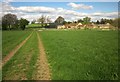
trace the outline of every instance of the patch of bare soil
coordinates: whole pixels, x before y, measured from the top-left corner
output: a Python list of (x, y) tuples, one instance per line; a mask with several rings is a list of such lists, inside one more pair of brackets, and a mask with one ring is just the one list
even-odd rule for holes
[(37, 67), (37, 71), (35, 77), (36, 75), (35, 80), (51, 80), (51, 76), (50, 78), (51, 74), (50, 71), (47, 60), (45, 50), (42, 42), (40, 37), (38, 33), (37, 33), (39, 44), (39, 48), (40, 54), (37, 60), (37, 64), (36, 62)]
[[(7, 63), (6, 62), (10, 60), (12, 56), (14, 56), (15, 53), (25, 44), (27, 40), (31, 37), (32, 33), (27, 37), (27, 38), (18, 45), (5, 57), (2, 62), (2, 66), (3, 66)], [(1, 67), (0, 66), (0, 68), (1, 68)]]
[(5, 80), (16, 80), (17, 82), (18, 79), (23, 80), (27, 80), (27, 79), (24, 72), (16, 73), (18, 72), (14, 72), (7, 75), (7, 76), (2, 79)]
[[(14, 70), (7, 74), (6, 77), (5, 77), (2, 79), (9, 80), (19, 80), (17, 79), (24, 80), (28, 80), (26, 73), (28, 70), (29, 72), (29, 64), (32, 56), (33, 50), (33, 48), (31, 48), (31, 51), (25, 54), (27, 55), (23, 56), (24, 61), (25, 59), (24, 63), (22, 62), (21, 62), (18, 64), (17, 65), (15, 63), (18, 61), (16, 60), (13, 62), (15, 65), (12, 66), (12, 70), (13, 68)], [(17, 67), (17, 69), (14, 69), (14, 67)]]

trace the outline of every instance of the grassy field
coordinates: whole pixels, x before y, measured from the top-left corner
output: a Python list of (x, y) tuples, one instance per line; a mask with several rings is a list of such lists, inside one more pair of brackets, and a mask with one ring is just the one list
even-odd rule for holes
[(31, 24), (27, 25), (28, 28), (33, 27), (31, 28), (37, 27), (41, 27), (41, 24)]
[(54, 31), (50, 30), (52, 31), (44, 31), (40, 33), (41, 38), (42, 36), (43, 43), (45, 47), (47, 55), (48, 60), (51, 66), (52, 74), (52, 79), (55, 80), (96, 80), (114, 80), (118, 79), (118, 36), (117, 31), (108, 31), (90, 30), (79, 30), (63, 31), (65, 30), (58, 31)]
[[(0, 62), (2, 62), (2, 30), (0, 30)], [(0, 69), (0, 82), (2, 80), (2, 70)], [(0, 25), (1, 26), (1, 25)], [(0, 27), (1, 28), (1, 27)]]
[(3, 58), (13, 49), (27, 37), (31, 32), (29, 31), (3, 31), (2, 34), (2, 58)]
[[(118, 33), (119, 32), (110, 30), (111, 31), (91, 30), (45, 30), (45, 29), (42, 31), (38, 31), (39, 34), (43, 44), (45, 48), (45, 51), (47, 55), (48, 63), (49, 63), (52, 76), (51, 77), (52, 80), (117, 80), (118, 78)], [(34, 31), (32, 35), (28, 40), (18, 51), (4, 66), (2, 70), (3, 74), (2, 77), (4, 80), (17, 80), (26, 79), (30, 80), (34, 78), (37, 71), (36, 63), (38, 59), (39, 55), (38, 42), (36, 31)], [(3, 31), (3, 44), (2, 42), (3, 48), (2, 47), (3, 55), (4, 58), (8, 52), (9, 53), (13, 48), (27, 37), (31, 32), (32, 31)]]
[(8, 80), (22, 80), (20, 79), (27, 80), (25, 79), (31, 80), (33, 78), (34, 72), (36, 69), (35, 65), (37, 60), (39, 50), (38, 49), (38, 42), (36, 33), (34, 32), (32, 36), (30, 38), (20, 49), (11, 59), (11, 60), (7, 62), (5, 66), (3, 68), (3, 72), (2, 70), (3, 74), (3, 79)]

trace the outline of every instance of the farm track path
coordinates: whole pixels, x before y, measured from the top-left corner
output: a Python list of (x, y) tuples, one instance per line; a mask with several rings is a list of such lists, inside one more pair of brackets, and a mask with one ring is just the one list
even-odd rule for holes
[(26, 42), (31, 36), (32, 34), (32, 32), (29, 36), (18, 45), (7, 55), (6, 54), (6, 58), (5, 56), (2, 62), (2, 66), (0, 66), (0, 68), (4, 66), (14, 55)]
[(50, 78), (51, 75), (50, 70), (48, 64), (46, 55), (44, 47), (40, 37), (38, 33), (37, 31), (38, 42), (39, 41), (38, 43), (39, 45), (38, 44), (39, 50), (40, 55), (39, 56), (36, 64), (37, 66), (37, 71), (36, 78), (34, 79), (39, 80), (51, 80), (51, 76)]

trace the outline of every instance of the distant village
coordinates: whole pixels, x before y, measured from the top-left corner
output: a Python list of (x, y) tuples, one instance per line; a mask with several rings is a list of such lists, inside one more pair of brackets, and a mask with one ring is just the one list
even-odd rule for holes
[(27, 29), (27, 25), (31, 25), (32, 28), (35, 28), (32, 26), (36, 25), (38, 29), (39, 28), (49, 28), (64, 29), (98, 29), (107, 30), (111, 30), (109, 29), (115, 30), (120, 28), (119, 26), (120, 26), (118, 22), (120, 22), (120, 18), (112, 19), (103, 19), (103, 18), (100, 20), (98, 20), (95, 22), (92, 21), (91, 23), (91, 18), (89, 17), (85, 17), (82, 19), (80, 19), (76, 21), (65, 21), (65, 20), (62, 16), (58, 16), (56, 20), (53, 23), (53, 20), (52, 22), (50, 18), (43, 15), (36, 20), (31, 21), (31, 22), (26, 19), (22, 18), (18, 20), (17, 16), (13, 14), (7, 14), (3, 16), (2, 19), (2, 30), (9, 30), (20, 29), (25, 30), (26, 27)]
[[(90, 22), (90, 19), (92, 18), (86, 17), (84, 18), (82, 19), (84, 20), (79, 20), (76, 22), (77, 21), (70, 23), (66, 23), (62, 25), (58, 25), (57, 28), (58, 29), (98, 29), (107, 30), (111, 29), (115, 29), (117, 28), (109, 23), (109, 22), (113, 20), (109, 20), (108, 23), (106, 20), (102, 19), (102, 23), (100, 23), (97, 19), (97, 22)], [(63, 18), (62, 20), (64, 20)]]
[[(116, 24), (118, 23), (115, 22), (114, 24), (114, 20), (110, 19), (101, 19), (101, 21), (98, 21), (98, 20), (95, 22), (90, 22), (91, 18), (87, 17), (83, 18), (83, 20), (81, 19), (77, 21), (71, 22), (66, 22), (64, 18), (60, 16), (54, 21), (54, 23), (49, 22), (45, 24), (49, 24), (44, 27), (48, 28), (52, 28), (63, 29), (98, 29), (107, 30), (114, 29), (112, 30), (118, 29), (117, 25)], [(35, 22), (37, 23), (42, 22), (42, 20), (38, 21), (40, 22)]]
[(115, 29), (116, 29), (116, 28), (108, 23), (106, 24), (97, 24), (91, 23), (93, 24), (89, 24), (75, 23), (70, 23), (72, 24), (59, 25), (58, 24), (57, 29), (96, 29), (96, 28), (104, 30)]

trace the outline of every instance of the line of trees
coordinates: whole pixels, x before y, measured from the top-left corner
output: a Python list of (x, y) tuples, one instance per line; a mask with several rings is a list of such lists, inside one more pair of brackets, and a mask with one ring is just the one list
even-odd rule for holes
[(103, 18), (99, 21), (98, 19), (96, 23), (97, 24), (104, 24), (109, 23), (114, 26), (120, 28), (120, 24), (119, 21), (120, 23), (120, 18), (112, 19), (103, 19)]
[[(95, 22), (91, 22), (91, 18), (90, 17), (86, 17), (82, 19), (78, 19), (77, 21), (69, 22), (71, 21), (68, 22), (64, 20), (65, 21), (62, 20), (64, 25), (65, 24), (76, 23), (89, 24), (93, 23), (96, 24), (107, 24), (108, 23), (115, 27), (116, 27), (120, 28), (120, 18), (110, 19), (103, 19), (103, 18), (99, 20), (98, 20)], [(62, 17), (59, 17), (55, 20), (60, 20), (58, 19)], [(61, 18), (63, 19), (65, 18)]]
[(102, 18), (101, 20), (97, 20), (96, 24), (103, 24), (110, 23), (110, 24), (114, 21), (111, 19), (104, 19)]
[(25, 19), (21, 18), (22, 19), (18, 20), (17, 16), (13, 14), (7, 14), (3, 16), (2, 19), (2, 30), (7, 30), (20, 29), (25, 30), (27, 24), (28, 26), (29, 22), (29, 21)]
[[(29, 22), (29, 21), (25, 19), (21, 18), (22, 19), (18, 20), (17, 16), (13, 14), (7, 14), (3, 16), (2, 19), (2, 29), (5, 30), (20, 29), (25, 30), (27, 24), (28, 26)], [(63, 17), (59, 16), (54, 22), (54, 25), (52, 27), (57, 25), (60, 24), (66, 24), (75, 23), (90, 24), (92, 23), (97, 24), (104, 24), (109, 23), (114, 26), (120, 28), (120, 23), (117, 22), (120, 22), (120, 18), (117, 18), (113, 20), (114, 19), (103, 19), (103, 18), (100, 20), (95, 21), (97, 22), (91, 22), (91, 18), (90, 17), (86, 17), (82, 19), (80, 19), (76, 21), (70, 22), (69, 20), (68, 22), (66, 21), (65, 20)], [(37, 19), (39, 20), (33, 20), (32, 23), (33, 25), (36, 21), (38, 22), (42, 25), (40, 26), (43, 27), (45, 26), (46, 28), (48, 23), (52, 23), (51, 19), (48, 17), (43, 15), (39, 18)]]
[(52, 21), (50, 17), (49, 16), (41, 15), (41, 17), (40, 17), (36, 20), (31, 21), (31, 24), (33, 24), (37, 23), (41, 25), (41, 27), (45, 27), (49, 25), (46, 24), (51, 23), (52, 23)]
[[(64, 19), (64, 20), (62, 20), (63, 25), (64, 24), (76, 23), (89, 24), (91, 23), (91, 18), (90, 17), (86, 17), (82, 19), (78, 19), (77, 21), (72, 21), (74, 22), (68, 21), (69, 22), (65, 21), (65, 20), (63, 17), (62, 19)], [(57, 20), (58, 22), (58, 19), (60, 22), (61, 19), (59, 20), (59, 18), (60, 18), (62, 17), (59, 17), (56, 19), (55, 24)]]

